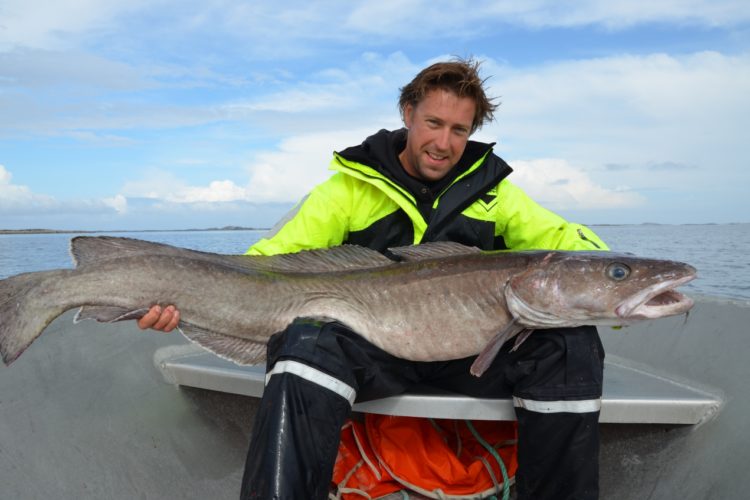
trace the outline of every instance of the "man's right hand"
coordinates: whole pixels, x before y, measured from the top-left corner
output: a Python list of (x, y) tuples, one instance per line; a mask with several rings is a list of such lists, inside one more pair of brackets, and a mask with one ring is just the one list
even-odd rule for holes
[(173, 304), (163, 308), (158, 305), (153, 305), (150, 309), (143, 317), (138, 320), (137, 324), (140, 329), (154, 329), (166, 333), (170, 332), (177, 327), (180, 317), (180, 313)]

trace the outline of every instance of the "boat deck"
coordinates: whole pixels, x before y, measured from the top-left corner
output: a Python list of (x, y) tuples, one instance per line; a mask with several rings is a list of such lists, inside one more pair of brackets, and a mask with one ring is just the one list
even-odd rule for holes
[[(604, 423), (696, 424), (713, 414), (720, 405), (720, 401), (714, 396), (683, 381), (674, 380), (634, 366), (629, 366), (625, 360), (605, 361), (605, 378), (600, 421)], [(256, 397), (261, 397), (264, 388), (265, 366), (240, 366), (220, 358), (198, 347), (181, 345), (163, 347), (155, 353), (156, 364), (167, 381), (178, 385)], [(476, 398), (442, 391), (429, 387), (421, 387), (417, 390), (408, 394), (355, 404), (354, 411), (402, 416), (488, 420), (515, 420), (512, 400)]]

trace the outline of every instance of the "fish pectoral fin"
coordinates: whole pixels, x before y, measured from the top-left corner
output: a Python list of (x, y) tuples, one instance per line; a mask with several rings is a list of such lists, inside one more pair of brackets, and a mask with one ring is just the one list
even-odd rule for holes
[(187, 339), (222, 358), (240, 365), (256, 365), (264, 362), (266, 357), (266, 343), (257, 341), (247, 338), (242, 338), (213, 331), (188, 323), (180, 322), (178, 328)]
[(515, 335), (527, 330), (524, 327), (517, 325), (514, 319), (500, 332), (490, 340), (474, 361), (470, 369), (470, 373), (477, 377), (481, 376), (489, 367), (494, 360), (502, 346), (511, 338)]
[(142, 317), (148, 312), (149, 308), (141, 308), (133, 310), (114, 306), (82, 306), (75, 316), (74, 321), (76, 323), (80, 321), (89, 319), (107, 323), (131, 320), (136, 320)]
[(529, 336), (535, 330), (531, 329), (524, 329), (517, 335), (515, 340), (514, 345), (510, 351), (511, 352), (515, 352), (520, 346)]

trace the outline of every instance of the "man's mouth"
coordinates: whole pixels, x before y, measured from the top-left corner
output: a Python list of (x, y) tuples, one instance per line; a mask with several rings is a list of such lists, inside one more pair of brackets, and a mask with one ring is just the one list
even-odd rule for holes
[(439, 162), (444, 161), (449, 157), (446, 155), (442, 155), (427, 151), (426, 153), (430, 159), (431, 159), (436, 162)]

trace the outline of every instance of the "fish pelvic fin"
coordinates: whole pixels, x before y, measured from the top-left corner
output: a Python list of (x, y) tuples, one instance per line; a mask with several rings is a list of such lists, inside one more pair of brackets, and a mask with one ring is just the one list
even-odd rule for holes
[(256, 365), (264, 362), (266, 358), (266, 343), (219, 333), (185, 322), (180, 322), (178, 328), (187, 339), (222, 358), (239, 365)]
[(148, 308), (143, 308), (132, 310), (125, 308), (110, 306), (82, 306), (75, 315), (74, 322), (77, 323), (83, 320), (95, 320), (99, 322), (110, 323), (129, 320), (137, 320), (143, 317), (149, 310)]
[(478, 378), (487, 370), (494, 360), (502, 347), (506, 342), (514, 336), (526, 330), (526, 328), (517, 324), (515, 317), (508, 325), (490, 340), (474, 361), (470, 369), (470, 373)]
[(46, 284), (53, 282), (71, 271), (57, 270), (21, 274), (0, 281), (0, 355), (7, 366), (17, 359), (54, 319), (65, 311), (65, 307), (47, 297)]

